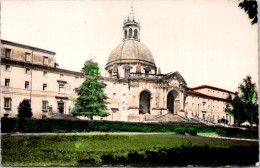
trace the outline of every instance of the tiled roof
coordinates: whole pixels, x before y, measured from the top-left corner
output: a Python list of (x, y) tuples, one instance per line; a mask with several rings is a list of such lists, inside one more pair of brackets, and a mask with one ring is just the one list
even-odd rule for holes
[(1, 43), (4, 44), (15, 46), (24, 48), (37, 51), (42, 52), (49, 54), (55, 55), (56, 53), (54, 52), (39, 48), (30, 46), (28, 45), (21, 44), (14, 42), (9, 41), (1, 39)]
[(224, 101), (226, 102), (226, 99), (216, 97), (205, 94), (198, 92), (197, 92), (193, 90), (188, 90), (188, 94), (192, 94), (198, 96), (207, 98), (215, 100)]
[(197, 90), (207, 88), (220, 91), (233, 94), (235, 93), (224, 89), (219, 88), (207, 85), (203, 85), (201, 86), (196, 87), (192, 88), (189, 89), (193, 90)]

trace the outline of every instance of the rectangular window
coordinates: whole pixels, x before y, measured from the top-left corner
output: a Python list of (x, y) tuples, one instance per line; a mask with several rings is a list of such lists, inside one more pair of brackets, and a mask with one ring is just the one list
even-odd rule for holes
[(4, 108), (9, 109), (11, 109), (12, 104), (12, 100), (9, 96), (8, 98), (4, 98)]
[(47, 84), (43, 84), (43, 91), (46, 91), (47, 89)]
[(76, 94), (78, 92), (78, 88), (76, 88), (74, 90)]
[(11, 49), (5, 49), (5, 58), (10, 58), (11, 56)]
[(149, 73), (149, 71), (145, 71), (145, 77), (148, 77)]
[(44, 111), (48, 111), (48, 101), (44, 100), (42, 102), (42, 110)]
[(59, 84), (59, 93), (64, 93), (64, 84)]
[(124, 96), (127, 94), (123, 93), (123, 97)]
[(10, 86), (10, 79), (5, 79), (5, 86), (8, 87)]
[(48, 57), (44, 56), (43, 59), (43, 65), (48, 65)]
[(43, 76), (47, 76), (47, 71), (43, 71)]
[(60, 74), (60, 79), (62, 79), (64, 75), (62, 74)]
[(78, 81), (78, 77), (75, 77), (75, 81)]
[(116, 94), (117, 93), (113, 93), (113, 98), (115, 98)]
[(26, 62), (30, 62), (31, 60), (31, 54), (29, 53), (25, 53), (25, 60)]
[(10, 71), (10, 65), (5, 65), (5, 69), (6, 71)]
[(29, 89), (29, 81), (25, 81), (25, 89)]
[(26, 68), (25, 71), (26, 74), (30, 74), (30, 69), (28, 68)]

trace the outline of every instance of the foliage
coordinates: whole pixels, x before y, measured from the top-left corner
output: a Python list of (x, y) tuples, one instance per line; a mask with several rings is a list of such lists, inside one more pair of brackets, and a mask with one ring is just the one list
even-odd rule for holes
[(78, 166), (82, 167), (113, 166), (139, 166), (186, 166), (190, 165), (199, 166), (214, 166), (237, 165), (245, 166), (254, 164), (259, 160), (258, 155), (258, 142), (225, 140), (200, 137), (172, 135), (144, 134), (113, 133), (81, 133), (83, 134), (61, 135), (37, 135), (15, 136), (6, 136), (2, 135), (1, 144), (2, 165), (7, 166), (48, 166), (52, 167), (57, 166), (73, 167)]
[(197, 130), (193, 128), (189, 128), (189, 130), (188, 128), (186, 132), (189, 134), (195, 136), (193, 135), (197, 135)]
[(236, 92), (234, 96), (229, 95), (227, 98), (228, 103), (227, 103), (225, 111), (230, 114), (234, 116), (235, 121), (239, 124), (244, 123), (242, 122), (248, 121), (251, 125), (254, 123), (258, 124), (258, 104), (257, 100), (258, 98), (255, 83), (252, 83), (252, 81), (251, 76), (247, 76), (243, 81), (244, 82), (240, 83), (238, 88), (240, 92)]
[(20, 103), (18, 107), (18, 118), (31, 118), (32, 116), (32, 111), (30, 103), (28, 100), (24, 100), (21, 102)]
[(174, 130), (176, 131), (175, 132), (178, 134), (185, 134), (185, 130), (182, 128), (178, 128)]
[(92, 59), (87, 61), (86, 62), (84, 66), (83, 71), (86, 77), (86, 79), (83, 83), (78, 89), (77, 93), (79, 97), (74, 101), (75, 105), (71, 112), (73, 115), (82, 116), (87, 116), (91, 118), (89, 119), (93, 119), (93, 116), (101, 116), (103, 117), (108, 115), (106, 111), (106, 101), (107, 97), (104, 93), (105, 86), (106, 86), (103, 82), (99, 81), (100, 69), (100, 68), (96, 62), (95, 61), (94, 63)]
[(253, 19), (251, 23), (252, 25), (258, 22), (257, 11), (257, 6), (258, 8), (257, 1), (255, 0), (245, 0), (239, 3), (239, 7), (241, 7), (241, 9), (245, 9), (244, 10), (248, 15), (250, 19)]
[[(209, 126), (198, 124), (189, 124), (167, 123), (137, 123), (125, 122), (103, 121), (99, 121), (77, 120), (65, 120), (43, 119), (45, 120), (39, 119), (33, 119), (21, 120), (17, 121), (17, 119), (13, 118), (1, 118), (1, 132), (5, 133), (16, 132), (23, 132), (27, 133), (36, 132), (86, 132), (94, 131), (109, 132), (141, 132), (170, 133), (175, 132), (179, 130), (183, 130), (183, 132), (191, 134), (190, 130), (195, 130), (199, 133), (217, 133), (220, 129), (222, 132), (222, 136), (235, 137), (255, 139), (259, 138), (258, 137), (258, 130), (252, 130), (252, 134), (246, 134), (251, 130), (243, 130), (235, 128), (229, 128), (217, 126)], [(24, 127), (20, 127), (21, 124)]]

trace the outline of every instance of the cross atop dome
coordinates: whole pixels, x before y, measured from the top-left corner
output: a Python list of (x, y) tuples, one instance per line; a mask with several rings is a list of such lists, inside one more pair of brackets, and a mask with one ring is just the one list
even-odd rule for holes
[(131, 3), (130, 9), (131, 7), (130, 12), (128, 16), (126, 21), (125, 19), (124, 21), (123, 28), (124, 32), (124, 36), (123, 41), (129, 40), (133, 40), (140, 41), (140, 23), (136, 21), (135, 22), (134, 13), (133, 6)]
[(131, 7), (130, 12), (130, 13), (128, 17), (130, 20), (134, 21), (134, 16), (133, 5), (131, 3), (130, 9)]

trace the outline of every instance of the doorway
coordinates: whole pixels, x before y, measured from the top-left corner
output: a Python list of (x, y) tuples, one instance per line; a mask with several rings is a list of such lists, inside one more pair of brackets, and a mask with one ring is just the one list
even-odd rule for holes
[(178, 92), (174, 90), (173, 90), (169, 92), (167, 96), (167, 105), (168, 113), (175, 114), (177, 114), (179, 110), (179, 99)]
[(150, 106), (151, 94), (147, 91), (142, 91), (140, 95), (139, 102), (139, 114), (150, 114)]
[(62, 113), (63, 115), (64, 111), (64, 102), (58, 102), (58, 107), (59, 113)]

